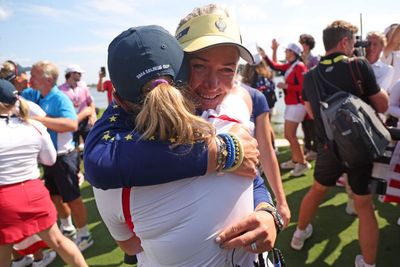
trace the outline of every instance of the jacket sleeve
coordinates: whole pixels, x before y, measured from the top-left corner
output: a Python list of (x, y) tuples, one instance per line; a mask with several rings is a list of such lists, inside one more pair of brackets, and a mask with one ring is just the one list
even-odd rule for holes
[(112, 115), (108, 109), (93, 127), (88, 136), (85, 143), (84, 158), (85, 176), (91, 185), (97, 188), (106, 189), (160, 184), (190, 177), (205, 175), (207, 170), (208, 158), (208, 149), (205, 143), (196, 143), (192, 145), (184, 145), (172, 148), (170, 143), (139, 139), (139, 135), (133, 132), (132, 122), (129, 122), (129, 118), (120, 112), (112, 113)]
[(272, 205), (274, 205), (270, 193), (266, 187), (263, 178), (259, 175), (257, 175), (253, 182), (253, 186), (254, 208), (258, 205), (263, 202), (266, 202)]
[(290, 68), (290, 63), (283, 64), (273, 61), (267, 56), (265, 56), (264, 59), (266, 62), (273, 70), (277, 71), (281, 71), (283, 72)]

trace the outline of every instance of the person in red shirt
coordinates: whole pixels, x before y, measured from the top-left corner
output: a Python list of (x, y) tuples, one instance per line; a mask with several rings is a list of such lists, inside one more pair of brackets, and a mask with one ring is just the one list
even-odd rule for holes
[[(284, 132), (285, 138), (289, 141), (292, 154), (292, 158), (288, 161), (281, 164), (281, 169), (293, 169), (290, 176), (300, 177), (312, 167), (305, 159), (302, 147), (301, 147), (296, 134), (299, 123), (301, 123), (306, 115), (306, 110), (302, 98), (303, 74), (307, 72), (307, 68), (301, 60), (301, 55), (302, 49), (300, 45), (295, 43), (291, 43), (286, 46), (285, 55), (286, 63), (279, 63), (269, 58), (263, 49), (259, 48), (259, 52), (269, 66), (274, 70), (279, 71), (284, 73), (284, 81), (277, 84), (277, 87), (283, 90), (285, 96), (284, 100), (286, 105), (284, 119)], [(272, 42), (272, 48), (274, 51), (274, 55), (276, 55), (276, 51), (279, 45), (274, 38)]]
[(112, 93), (114, 89), (112, 82), (109, 80), (104, 81), (106, 74), (105, 72), (100, 71), (99, 74), (99, 78), (97, 86), (97, 90), (98, 92), (102, 92), (106, 91), (107, 92), (107, 96), (108, 104), (110, 104), (111, 103), (113, 99), (112, 97)]

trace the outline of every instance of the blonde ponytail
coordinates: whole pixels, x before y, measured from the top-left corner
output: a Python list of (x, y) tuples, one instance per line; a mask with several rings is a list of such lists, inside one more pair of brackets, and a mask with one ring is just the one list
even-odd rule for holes
[(140, 133), (143, 139), (148, 139), (152, 137), (164, 141), (171, 141), (174, 146), (184, 144), (189, 144), (198, 141), (204, 141), (208, 142), (215, 134), (213, 126), (206, 121), (194, 114), (195, 110), (194, 105), (184, 97), (182, 93), (176, 88), (165, 82), (157, 85), (146, 94), (141, 110), (136, 118), (136, 125), (135, 130)]
[(29, 107), (26, 101), (20, 97), (18, 101), (17, 99), (17, 102), (19, 106), (19, 116), (23, 121), (28, 122), (29, 114)]

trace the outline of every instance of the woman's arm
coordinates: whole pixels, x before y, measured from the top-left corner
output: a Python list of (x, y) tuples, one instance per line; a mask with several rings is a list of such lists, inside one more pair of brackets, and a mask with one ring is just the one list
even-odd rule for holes
[[(139, 136), (133, 130), (133, 122), (128, 114), (118, 107), (109, 106), (102, 116), (96, 123), (89, 134), (85, 143), (84, 157), (85, 175), (90, 183), (97, 188), (106, 189), (160, 184), (195, 176), (201, 176), (216, 169), (216, 150), (215, 139), (211, 144), (197, 143), (190, 145), (184, 145), (171, 149), (170, 143), (160, 142), (153, 140), (139, 140)], [(245, 158), (242, 164), (234, 173), (242, 176), (255, 177), (259, 153), (257, 147), (257, 141), (239, 124), (229, 130), (239, 137), (243, 145)]]
[(262, 166), (269, 184), (274, 194), (276, 201), (278, 210), (281, 214), (284, 221), (284, 225), (286, 228), (290, 221), (291, 215), (286, 198), (282, 183), (282, 181), (277, 158), (276, 157), (275, 152), (272, 146), (271, 133), (271, 126), (269, 118), (269, 113), (266, 112), (259, 115), (256, 119), (255, 136), (257, 140), (259, 145), (260, 155), (260, 162)]

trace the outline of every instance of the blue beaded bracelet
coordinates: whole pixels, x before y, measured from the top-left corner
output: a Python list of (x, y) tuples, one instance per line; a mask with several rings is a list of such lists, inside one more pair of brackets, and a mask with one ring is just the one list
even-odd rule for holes
[(228, 154), (227, 154), (225, 166), (224, 165), (223, 170), (228, 169), (232, 167), (235, 161), (235, 146), (234, 141), (230, 135), (225, 133), (221, 133), (223, 134), (218, 134), (218, 136), (222, 137), (226, 143), (227, 149)]

